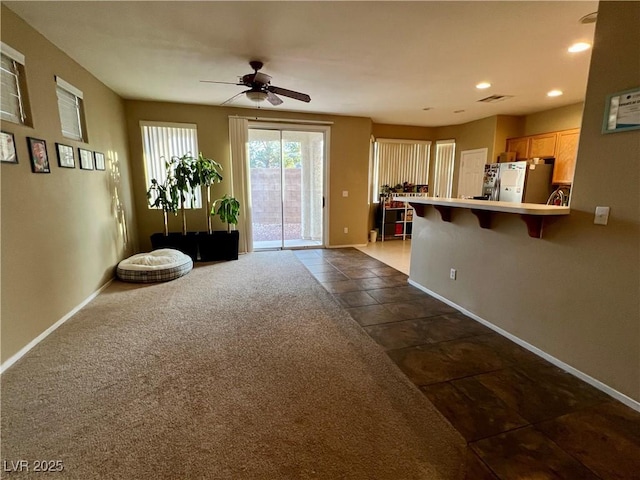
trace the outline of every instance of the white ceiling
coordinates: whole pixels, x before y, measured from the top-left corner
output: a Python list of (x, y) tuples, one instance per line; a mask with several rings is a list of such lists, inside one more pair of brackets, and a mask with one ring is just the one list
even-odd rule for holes
[[(597, 1), (519, 1), (305, 2), (178, 2), (114, 2), (8, 1), (7, 6), (123, 98), (218, 105), (242, 90), (242, 86), (200, 83), (200, 79), (235, 82), (238, 76), (252, 72), (247, 62), (255, 58), (266, 63), (262, 71), (272, 76), (273, 85), (310, 94), (312, 101), (308, 104), (283, 97), (284, 103), (277, 108), (262, 102), (261, 108), (370, 117), (377, 123), (429, 126), (453, 125), (498, 114), (522, 115), (584, 101), (591, 51), (569, 55), (566, 47), (577, 41), (593, 41), (594, 24), (579, 24), (579, 18), (597, 10)], [(494, 94), (515, 96), (497, 104), (477, 103), (479, 99)], [(242, 95), (230, 105), (244, 107), (255, 106)], [(564, 96), (549, 99), (545, 93), (552, 89), (563, 89)], [(478, 91), (474, 84), (487, 80), (494, 85), (488, 90)]]

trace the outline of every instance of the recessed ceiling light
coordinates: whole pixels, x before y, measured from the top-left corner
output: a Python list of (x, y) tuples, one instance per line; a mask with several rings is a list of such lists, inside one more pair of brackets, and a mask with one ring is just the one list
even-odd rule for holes
[(584, 51), (589, 49), (592, 46), (588, 43), (584, 42), (579, 42), (572, 45), (568, 48), (568, 52), (575, 53)]
[(547, 96), (551, 97), (555, 97), (563, 95), (563, 92), (560, 90), (552, 90), (547, 93)]
[(478, 83), (476, 86), (477, 89), (486, 89), (492, 86), (491, 85), (491, 84), (487, 82), (480, 82), (482, 83)]

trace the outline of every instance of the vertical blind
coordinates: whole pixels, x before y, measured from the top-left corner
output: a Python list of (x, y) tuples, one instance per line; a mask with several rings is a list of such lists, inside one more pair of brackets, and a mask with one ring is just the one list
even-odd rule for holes
[(372, 200), (377, 203), (381, 185), (395, 186), (400, 183), (408, 182), (414, 184), (428, 184), (429, 163), (430, 149), (431, 142), (424, 142), (382, 139), (378, 139), (374, 144), (374, 159), (372, 187)]
[(2, 52), (0, 66), (1, 71), (0, 84), (0, 106), (1, 119), (17, 123), (24, 123), (24, 115), (20, 93), (18, 73), (19, 73), (17, 62), (3, 53)]
[(436, 142), (434, 166), (434, 183), (432, 191), (433, 196), (449, 198), (452, 194), (455, 151), (455, 140), (444, 140)]
[[(167, 172), (165, 162), (174, 157), (180, 157), (188, 153), (197, 158), (198, 153), (197, 138), (197, 126), (193, 124), (174, 124), (155, 122), (141, 122), (146, 183), (147, 187), (151, 185), (151, 179), (156, 179), (161, 185), (166, 179)], [(190, 209), (193, 197), (193, 208), (202, 208), (202, 200), (200, 188), (187, 194), (185, 207)], [(152, 202), (156, 199), (152, 198)]]

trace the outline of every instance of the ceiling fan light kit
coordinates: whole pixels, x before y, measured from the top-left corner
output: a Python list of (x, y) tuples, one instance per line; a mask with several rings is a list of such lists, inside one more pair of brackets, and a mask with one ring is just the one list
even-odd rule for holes
[(247, 98), (252, 101), (258, 103), (262, 102), (267, 99), (268, 96), (266, 92), (260, 91), (255, 91), (251, 90), (246, 92), (245, 93)]
[[(249, 87), (249, 89), (235, 95), (224, 102), (221, 105), (227, 104), (243, 93), (245, 94), (248, 99), (256, 103), (260, 103), (266, 100), (274, 106), (281, 105), (284, 101), (277, 96), (283, 96), (308, 103), (311, 100), (309, 95), (271, 85), (271, 77), (258, 71), (264, 66), (261, 61), (254, 60), (249, 63), (254, 72), (239, 77), (236, 85)], [(214, 83), (228, 84), (231, 82), (203, 81), (201, 82)]]

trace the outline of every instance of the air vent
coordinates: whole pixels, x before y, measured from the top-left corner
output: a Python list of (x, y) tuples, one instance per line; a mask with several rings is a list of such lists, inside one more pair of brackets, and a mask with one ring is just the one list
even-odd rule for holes
[(586, 15), (579, 19), (579, 23), (584, 24), (591, 24), (596, 23), (597, 19), (597, 12), (593, 12), (587, 15)]
[(495, 103), (503, 101), (514, 97), (511, 95), (492, 95), (479, 100), (478, 101), (478, 102), (489, 103)]

